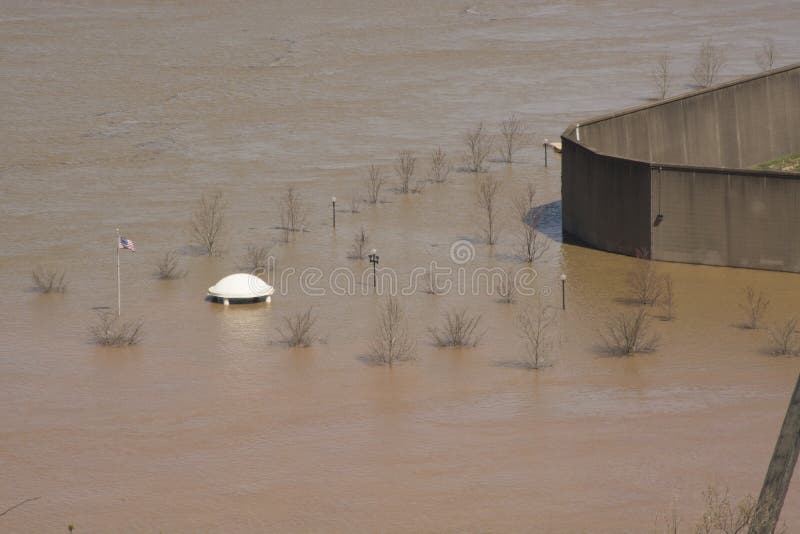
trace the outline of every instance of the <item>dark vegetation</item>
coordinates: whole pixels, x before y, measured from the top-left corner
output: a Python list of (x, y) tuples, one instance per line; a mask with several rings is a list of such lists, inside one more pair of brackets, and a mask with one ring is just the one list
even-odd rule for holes
[(90, 327), (90, 333), (94, 342), (99, 345), (117, 347), (123, 347), (137, 344), (141, 341), (143, 321), (125, 321), (112, 312), (107, 311), (99, 313), (96, 323)]
[(31, 273), (32, 282), (35, 290), (41, 293), (63, 293), (66, 291), (68, 284), (66, 277), (66, 272), (63, 268), (57, 267), (47, 267), (39, 265), (35, 267)]

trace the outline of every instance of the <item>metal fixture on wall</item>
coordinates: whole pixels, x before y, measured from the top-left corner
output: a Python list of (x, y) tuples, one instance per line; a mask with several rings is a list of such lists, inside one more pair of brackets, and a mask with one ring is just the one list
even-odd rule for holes
[(664, 218), (662, 212), (661, 205), (662, 187), (661, 189), (662, 179), (662, 168), (660, 165), (658, 168), (658, 212), (653, 223), (653, 226), (656, 227), (660, 225)]

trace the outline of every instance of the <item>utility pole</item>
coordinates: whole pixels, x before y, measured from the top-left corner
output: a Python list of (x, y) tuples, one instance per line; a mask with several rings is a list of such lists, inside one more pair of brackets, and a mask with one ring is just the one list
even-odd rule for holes
[(749, 527), (749, 534), (772, 534), (776, 527), (795, 467), (800, 449), (800, 375), (798, 379), (783, 422), (759, 497), (755, 513)]

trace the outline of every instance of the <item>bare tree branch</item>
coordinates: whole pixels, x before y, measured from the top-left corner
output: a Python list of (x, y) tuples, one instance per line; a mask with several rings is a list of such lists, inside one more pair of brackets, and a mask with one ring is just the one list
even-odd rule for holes
[(663, 310), (663, 319), (670, 321), (675, 318), (675, 310), (674, 283), (671, 276), (667, 274), (662, 277), (662, 286), (663, 286), (661, 306)]
[(534, 207), (536, 191), (534, 185), (529, 182), (519, 195), (515, 196), (512, 202), (514, 213), (519, 223), (517, 247), (523, 259), (529, 264), (539, 260), (549, 248), (551, 242), (537, 229), (542, 215), (542, 210)]
[(745, 313), (746, 319), (743, 327), (749, 329), (757, 329), (770, 302), (763, 291), (756, 292), (753, 287), (747, 286), (744, 290), (745, 301), (739, 304), (740, 309)]
[(369, 240), (368, 236), (363, 226), (361, 226), (360, 231), (355, 234), (348, 258), (361, 260), (364, 258), (367, 247), (367, 244)]
[(0, 517), (4, 516), (5, 515), (11, 511), (29, 502), (35, 501), (41, 498), (42, 497), (36, 496), (38, 497), (34, 497), (25, 499), (18, 503), (12, 506), (1, 513), (0, 512)]
[(701, 45), (692, 75), (696, 83), (701, 87), (708, 87), (712, 85), (716, 79), (719, 72), (725, 63), (725, 52), (723, 48), (712, 45), (712, 41), (708, 39)]
[(800, 347), (798, 343), (798, 318), (790, 318), (784, 323), (777, 325), (770, 329), (770, 352), (775, 355), (787, 356), (792, 355), (797, 355), (800, 351)]
[(400, 191), (405, 194), (409, 193), (411, 190), (411, 182), (414, 175), (416, 164), (416, 158), (410, 150), (404, 150), (399, 153), (398, 158), (395, 164), (395, 170), (400, 180)]
[(156, 276), (162, 280), (172, 280), (181, 278), (187, 276), (187, 271), (181, 268), (178, 258), (174, 251), (166, 251), (161, 257), (156, 264)]
[(90, 327), (89, 330), (95, 343), (101, 345), (115, 347), (120, 347), (138, 344), (141, 340), (143, 323), (139, 320), (135, 321), (124, 321), (116, 315), (110, 312), (103, 312), (98, 315), (98, 322)]
[(284, 328), (277, 329), (282, 342), (286, 343), (290, 347), (309, 347), (319, 339), (315, 328), (317, 317), (313, 312), (313, 308), (309, 307), (303, 312), (299, 312), (283, 317)]
[(45, 267), (40, 265), (35, 267), (31, 273), (33, 283), (36, 290), (42, 293), (62, 293), (66, 291), (68, 284), (66, 277), (66, 272), (64, 268), (58, 267)]
[(552, 363), (546, 359), (552, 348), (550, 332), (555, 320), (555, 314), (553, 309), (540, 303), (535, 309), (527, 308), (520, 312), (517, 318), (518, 334), (525, 343), (525, 352), (521, 360), (522, 365), (530, 369), (539, 369)]
[(509, 118), (501, 122), (501, 127), (502, 145), (499, 150), (502, 161), (506, 163), (512, 163), (514, 154), (529, 141), (529, 137), (525, 123), (519, 119), (516, 115), (512, 114)]
[(471, 130), (466, 133), (464, 138), (467, 149), (467, 153), (465, 159), (465, 169), (472, 172), (484, 172), (484, 164), (492, 149), (493, 143), (493, 137), (485, 133), (484, 125), (482, 121), (475, 130)]
[(375, 204), (379, 202), (380, 198), (380, 191), (384, 184), (384, 180), (381, 169), (371, 164), (366, 184), (367, 194), (367, 201), (371, 204)]
[(196, 244), (203, 248), (206, 254), (213, 255), (219, 253), (219, 246), (225, 224), (225, 213), (227, 205), (220, 191), (203, 194), (194, 213), (190, 228), (191, 234)]
[(437, 149), (432, 152), (431, 159), (431, 164), (428, 176), (430, 180), (436, 183), (445, 183), (452, 169), (452, 167), (448, 161), (446, 153), (442, 149), (441, 147), (437, 147)]
[(658, 58), (653, 69), (652, 77), (660, 100), (666, 99), (672, 81), (671, 64), (671, 58), (668, 53), (664, 53), (658, 57)]
[(500, 298), (500, 302), (507, 304), (512, 304), (516, 301), (517, 295), (517, 289), (515, 285), (515, 275), (509, 270), (505, 270), (502, 277), (495, 283), (494, 288)]
[(632, 300), (636, 303), (642, 305), (653, 306), (661, 301), (665, 290), (664, 283), (665, 279), (658, 271), (655, 263), (649, 260), (640, 259), (636, 267), (627, 273), (627, 280)]
[(757, 502), (753, 497), (749, 495), (735, 505), (731, 503), (728, 488), (720, 492), (716, 487), (709, 487), (703, 494), (705, 505), (703, 514), (695, 529), (698, 534), (734, 534), (743, 533), (753, 520), (756, 514)]
[(428, 329), (434, 344), (440, 347), (473, 347), (478, 344), (482, 336), (477, 330), (481, 320), (481, 315), (470, 315), (466, 309), (455, 311), (449, 311), (444, 314), (444, 324), (439, 327)]
[(295, 191), (294, 186), (289, 186), (282, 200), (281, 209), (281, 229), (283, 232), (283, 241), (288, 243), (293, 232), (298, 232), (302, 230), (306, 223), (307, 211), (304, 203), (300, 195)]
[(371, 357), (376, 363), (385, 364), (391, 367), (394, 363), (414, 359), (413, 353), (415, 346), (409, 333), (404, 311), (396, 297), (389, 296), (381, 308), (378, 326), (373, 339), (370, 344)]
[(267, 276), (272, 275), (275, 267), (274, 258), (270, 261), (270, 255), (271, 247), (260, 245), (252, 245), (248, 245), (240, 261), (240, 268), (243, 270), (259, 276)]
[(352, 214), (356, 214), (360, 212), (360, 206), (361, 200), (358, 194), (354, 190), (350, 196), (349, 203), (350, 207), (350, 211)]
[(772, 70), (773, 69), (777, 53), (775, 43), (772, 38), (767, 38), (762, 41), (761, 48), (757, 51), (755, 56), (756, 62), (762, 71)]
[(637, 353), (650, 352), (656, 349), (658, 342), (658, 337), (651, 333), (650, 319), (644, 308), (640, 308), (636, 311), (621, 313), (613, 317), (606, 325), (606, 333), (604, 337), (606, 348), (609, 354), (623, 356), (632, 355)]
[(500, 188), (500, 184), (491, 174), (480, 179), (478, 186), (477, 197), (477, 206), (484, 211), (485, 219), (484, 233), (489, 245), (494, 245), (497, 237), (496, 214), (497, 207), (496, 198)]

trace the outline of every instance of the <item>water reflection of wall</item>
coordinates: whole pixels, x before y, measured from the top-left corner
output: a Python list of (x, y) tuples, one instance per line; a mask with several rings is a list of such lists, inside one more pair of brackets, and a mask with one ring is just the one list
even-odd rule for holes
[(759, 75), (571, 126), (562, 136), (564, 150), (562, 169), (563, 225), (564, 233), (601, 249), (631, 255), (643, 252), (660, 260), (800, 272), (800, 248), (795, 237), (800, 231), (800, 174), (739, 168), (800, 151), (800, 64)]

